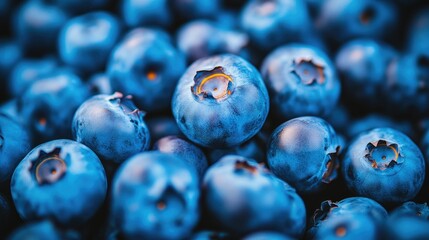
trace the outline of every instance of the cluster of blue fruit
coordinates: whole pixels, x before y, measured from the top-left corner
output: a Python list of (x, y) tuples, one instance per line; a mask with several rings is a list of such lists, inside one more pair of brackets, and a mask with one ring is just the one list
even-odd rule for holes
[(299, 239), (331, 240), (338, 239), (429, 239), (429, 57), (429, 2), (424, 0), (26, 0), (0, 0), (0, 239), (68, 240), (175, 239), (213, 240), (218, 239), (276, 240)]

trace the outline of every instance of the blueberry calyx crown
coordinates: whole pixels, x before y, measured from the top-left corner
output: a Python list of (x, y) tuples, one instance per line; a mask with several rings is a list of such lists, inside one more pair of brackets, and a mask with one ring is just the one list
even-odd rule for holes
[(339, 167), (339, 163), (338, 158), (340, 150), (340, 146), (337, 146), (335, 150), (335, 152), (329, 153), (328, 152), (328, 157), (329, 159), (326, 164), (326, 170), (322, 176), (322, 182), (327, 184), (333, 181), (336, 177), (337, 176), (336, 171)]
[(389, 168), (393, 168), (396, 165), (402, 163), (402, 158), (400, 158), (400, 154), (399, 149), (397, 144), (389, 142), (385, 140), (380, 140), (368, 143), (365, 152), (366, 152), (365, 156), (371, 164), (374, 169), (378, 169), (383, 171)]
[(330, 200), (326, 200), (321, 203), (320, 209), (315, 210), (313, 217), (313, 222), (314, 226), (320, 225), (318, 224), (326, 219), (331, 210), (338, 207), (337, 203), (333, 202)]
[(324, 67), (320, 65), (313, 62), (313, 60), (303, 59), (295, 59), (292, 63), (293, 70), (292, 71), (301, 81), (303, 84), (307, 85), (322, 84), (325, 82)]
[(129, 95), (125, 96), (121, 93), (119, 92), (115, 92), (111, 97), (109, 100), (112, 104), (116, 104), (121, 108), (124, 113), (129, 114), (133, 114), (138, 115), (142, 117), (146, 114), (145, 113), (137, 108), (133, 102), (132, 100), (132, 96)]
[(194, 78), (194, 84), (191, 88), (192, 93), (200, 99), (208, 99), (221, 100), (225, 99), (230, 96), (233, 92), (235, 87), (234, 86), (233, 80), (230, 75), (225, 74), (223, 68), (219, 66), (209, 71), (205, 70), (201, 71), (197, 71), (197, 72)]
[(257, 167), (250, 165), (247, 161), (237, 160), (236, 161), (234, 167), (234, 169), (236, 172), (241, 171), (245, 171), (252, 174), (256, 174), (258, 171)]
[(60, 156), (61, 148), (57, 147), (52, 151), (48, 153), (42, 150), (39, 152), (39, 156), (31, 163), (33, 164), (31, 170), (32, 170), (36, 180), (40, 185), (54, 183), (61, 179), (65, 174), (67, 170), (67, 167), (64, 160)]

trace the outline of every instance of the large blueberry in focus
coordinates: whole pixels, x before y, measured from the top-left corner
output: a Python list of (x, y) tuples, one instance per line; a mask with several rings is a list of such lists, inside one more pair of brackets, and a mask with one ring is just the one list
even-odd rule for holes
[(358, 0), (325, 0), (322, 4), (315, 26), (330, 40), (336, 42), (341, 42), (360, 37), (376, 39), (380, 39), (386, 37), (394, 30), (398, 13), (395, 5), (388, 1)]
[(288, 121), (276, 128), (272, 134), (268, 145), (267, 156), (268, 165), (275, 175), (287, 182), (297, 189), (301, 193), (310, 193), (318, 191), (337, 177), (337, 169), (339, 166), (338, 156), (340, 149), (339, 141), (333, 128), (325, 120), (315, 117), (300, 117)]
[(374, 107), (385, 104), (381, 97), (382, 91), (385, 86), (386, 73), (388, 65), (397, 54), (390, 46), (373, 40), (365, 39), (358, 39), (349, 42), (342, 46), (338, 52), (335, 59), (335, 64), (342, 81), (344, 87), (345, 97), (352, 99), (356, 103), (368, 109), (374, 109)]
[(206, 20), (196, 20), (182, 26), (178, 31), (177, 38), (177, 43), (178, 47), (187, 57), (189, 62), (193, 62), (202, 57), (208, 57), (216, 54), (229, 53), (239, 55), (245, 58), (249, 58), (248, 45), (249, 41), (248, 37), (245, 33), (235, 30), (229, 29), (225, 29), (225, 27), (214, 22)]
[(306, 221), (306, 211), (304, 203), (295, 190), (286, 183), (276, 177), (268, 170), (251, 160), (235, 155), (229, 155), (224, 157), (209, 168), (204, 178), (202, 189), (204, 196), (204, 203), (210, 214), (214, 218), (226, 229), (235, 234), (246, 234), (257, 231), (278, 231), (291, 236), (298, 238), (302, 235), (305, 229)]
[(34, 54), (44, 54), (48, 51), (54, 51), (56, 44), (58, 35), (62, 26), (64, 25), (68, 18), (67, 13), (57, 6), (47, 3), (50, 1), (28, 1), (19, 7), (14, 19), (14, 32), (17, 38), (18, 42), (25, 51)]
[(51, 57), (46, 58), (28, 59), (23, 59), (17, 63), (10, 73), (8, 86), (10, 95), (16, 97), (21, 96), (25, 91), (27, 87), (37, 80), (48, 74), (55, 72), (59, 65), (56, 59)]
[(183, 139), (176, 136), (168, 136), (160, 139), (154, 143), (153, 149), (161, 152), (166, 153), (173, 154), (181, 158), (195, 169), (198, 173), (201, 179), (205, 172), (208, 167), (208, 162), (204, 153), (201, 149), (196, 146), (188, 141)]
[(49, 218), (62, 225), (69, 226), (75, 226), (84, 224), (88, 219), (92, 217), (104, 201), (107, 189), (107, 182), (105, 172), (101, 163), (97, 155), (84, 145), (71, 140), (65, 140), (61, 139), (44, 143), (31, 150), (24, 159), (20, 162), (12, 176), (11, 183), (11, 193), (17, 211), (22, 219), (27, 220), (32, 220), (44, 218)]
[(22, 239), (29, 240), (75, 240), (82, 239), (82, 236), (76, 231), (71, 230), (69, 231), (62, 230), (51, 221), (49, 220), (40, 220), (38, 221), (32, 222), (24, 225), (17, 229), (9, 236), (8, 235), (8, 240), (24, 240)]
[[(375, 231), (379, 233), (380, 229), (374, 229), (370, 227), (361, 225), (368, 224), (372, 224), (376, 226), (376, 228), (381, 228), (381, 224), (386, 220), (388, 215), (386, 210), (378, 203), (371, 199), (363, 197), (350, 197), (337, 202), (335, 202), (328, 200), (322, 202), (320, 208), (315, 211), (312, 218), (312, 222), (306, 237), (309, 239), (319, 236), (331, 237), (335, 239), (346, 236), (348, 231), (362, 231), (363, 229), (367, 230), (366, 234), (369, 238)], [(322, 235), (319, 231), (323, 232), (328, 235)], [(351, 236), (356, 236), (354, 232)]]
[(27, 130), (24, 126), (16, 122), (7, 116), (0, 113), (0, 180), (0, 185), (8, 181), (10, 178), (15, 168), (22, 159), (31, 149), (31, 138)]
[(59, 54), (62, 60), (68, 65), (83, 73), (93, 73), (98, 70), (103, 70), (108, 59), (110, 52), (119, 38), (121, 33), (120, 29), (119, 22), (114, 16), (106, 12), (98, 11), (79, 16), (68, 21), (62, 29), (58, 41)]
[(112, 95), (97, 95), (89, 99), (82, 103), (75, 113), (72, 124), (72, 130), (73, 138), (77, 141), (84, 144), (94, 151), (101, 159), (116, 162), (122, 162), (127, 158), (135, 154), (149, 149), (150, 139), (149, 131), (144, 121), (144, 113), (139, 110), (134, 104), (130, 96), (126, 97), (120, 93), (116, 93)]
[(230, 54), (224, 54), (198, 60), (188, 68), (180, 80), (175, 91), (172, 102), (172, 111), (178, 125), (187, 138), (196, 143), (210, 148), (224, 148), (241, 144), (256, 134), (261, 128), (267, 116), (269, 108), (269, 99), (267, 90), (259, 73), (250, 63), (240, 57)]
[(113, 91), (118, 91), (128, 95), (132, 95), (135, 103), (138, 107), (145, 111), (157, 111), (166, 109), (170, 104), (174, 89), (181, 75), (184, 71), (186, 66), (185, 56), (174, 48), (167, 33), (160, 30), (155, 30), (143, 28), (139, 28), (131, 31), (116, 47), (112, 53), (108, 67), (108, 73)]
[(196, 171), (180, 158), (170, 154), (153, 151), (151, 152), (140, 153), (126, 160), (117, 171), (113, 182), (111, 211), (115, 223), (122, 235), (127, 239), (178, 239), (187, 237), (190, 234), (197, 223), (199, 214), (199, 208), (198, 203), (200, 194), (198, 177)]
[(416, 196), (422, 186), (425, 176), (425, 164), (423, 156), (421, 152), (414, 142), (404, 134), (391, 128), (378, 128), (362, 133), (352, 141), (348, 149), (342, 163), (342, 173), (348, 188), (360, 196), (364, 196), (369, 197), (381, 203), (401, 203), (410, 200)]
[(167, 0), (122, 0), (121, 11), (125, 24), (130, 27), (149, 26), (155, 26), (164, 27), (169, 25), (171, 21), (171, 14), (169, 6), (169, 1)]
[(247, 3), (241, 11), (241, 28), (248, 33), (251, 40), (254, 45), (263, 50), (268, 51), (285, 43), (298, 41), (303, 39), (311, 29), (311, 20), (305, 2), (301, 0), (252, 0), (247, 2)]
[(25, 123), (31, 130), (36, 142), (43, 142), (49, 140), (60, 138), (71, 138), (71, 125), (74, 113), (81, 103), (85, 101), (89, 94), (88, 88), (82, 82), (79, 77), (68, 71), (56, 71), (37, 80), (28, 87), (19, 100), (18, 107)]
[(334, 67), (328, 56), (322, 51), (309, 45), (297, 44), (290, 44), (278, 48), (268, 55), (263, 63), (261, 71), (269, 92), (273, 109), (276, 114), (284, 118), (291, 118), (308, 115), (325, 116), (333, 110), (339, 98), (341, 86)]

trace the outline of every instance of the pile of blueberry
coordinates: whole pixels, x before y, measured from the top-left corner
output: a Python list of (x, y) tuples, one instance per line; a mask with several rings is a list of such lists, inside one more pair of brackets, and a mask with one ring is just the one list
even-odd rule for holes
[(320, 239), (429, 239), (429, 66), (429, 2), (424, 0), (0, 0), (0, 239), (20, 240), (141, 239), (245, 239), (249, 240)]

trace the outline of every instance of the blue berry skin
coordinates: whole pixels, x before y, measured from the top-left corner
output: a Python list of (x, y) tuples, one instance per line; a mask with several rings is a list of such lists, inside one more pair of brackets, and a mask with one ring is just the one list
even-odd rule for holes
[(429, 208), (426, 203), (420, 204), (413, 202), (406, 202), (392, 211), (386, 225), (386, 232), (389, 239), (426, 239), (429, 234)]
[(315, 117), (300, 117), (288, 121), (282, 124), (274, 130), (268, 143), (267, 158), (268, 165), (275, 175), (287, 182), (297, 189), (298, 192), (305, 194), (316, 192), (321, 190), (337, 177), (337, 169), (339, 165), (338, 157), (340, 149), (339, 141), (333, 128), (325, 120)]
[(56, 59), (51, 57), (45, 57), (47, 58), (27, 59), (23, 59), (17, 63), (13, 69), (10, 74), (9, 81), (9, 92), (11, 96), (18, 97), (22, 95), (25, 91), (27, 87), (37, 80), (41, 78), (46, 75), (53, 73), (59, 66), (59, 65)]
[(159, 151), (164, 153), (173, 154), (181, 158), (198, 172), (200, 179), (203, 177), (205, 172), (208, 167), (208, 162), (205, 155), (202, 150), (193, 144), (188, 141), (183, 139), (176, 136), (168, 136), (160, 139), (154, 143), (153, 150)]
[(27, 221), (44, 218), (49, 218), (62, 225), (67, 226), (78, 226), (83, 224), (93, 216), (98, 209), (103, 203), (107, 189), (107, 182), (105, 172), (98, 156), (87, 147), (81, 144), (71, 140), (60, 139), (47, 142), (40, 145), (31, 150), (24, 159), (20, 162), (12, 176), (11, 183), (11, 194), (17, 211), (22, 219)]
[(13, 29), (18, 42), (24, 51), (33, 54), (44, 54), (47, 52), (55, 50), (58, 35), (62, 26), (66, 23), (68, 17), (67, 13), (57, 6), (41, 1), (28, 1), (19, 8), (15, 16)]
[(202, 189), (205, 206), (212, 217), (231, 233), (241, 235), (259, 231), (278, 231), (294, 237), (299, 238), (305, 229), (306, 222), (305, 217), (306, 212), (304, 203), (295, 190), (286, 183), (277, 178), (265, 168), (259, 165), (255, 162), (237, 155), (229, 155), (224, 157), (209, 168), (204, 178)]
[(189, 235), (197, 223), (199, 214), (199, 183), (196, 171), (187, 164), (180, 158), (170, 154), (153, 151), (149, 152), (140, 153), (126, 160), (117, 171), (113, 181), (111, 210), (114, 221), (122, 235), (127, 239), (176, 239), (183, 238)]
[(5, 115), (0, 114), (0, 178), (0, 185), (6, 184), (10, 178), (15, 168), (22, 159), (31, 149), (31, 137), (26, 128), (12, 119)]
[(152, 26), (164, 27), (169, 26), (172, 20), (171, 12), (169, 6), (168, 0), (123, 0), (121, 5), (121, 9), (122, 17), (125, 23), (129, 27)]
[(309, 45), (299, 44), (289, 44), (276, 49), (266, 57), (262, 65), (261, 72), (267, 86), (270, 95), (272, 107), (276, 114), (285, 119), (309, 115), (320, 116), (327, 116), (335, 107), (339, 98), (341, 86), (334, 67), (328, 56), (322, 51)]
[[(317, 235), (319, 230), (324, 231), (329, 231), (331, 225), (336, 225), (337, 221), (342, 221), (351, 223), (353, 217), (361, 216), (365, 218), (369, 218), (374, 224), (378, 225), (384, 222), (388, 216), (387, 212), (380, 204), (373, 200), (365, 197), (349, 197), (337, 202), (335, 202), (328, 200), (322, 202), (320, 208), (315, 211), (312, 220), (312, 225), (309, 229), (306, 236), (309, 239), (313, 239)], [(357, 222), (364, 221), (363, 219), (358, 219)], [(369, 227), (368, 230), (372, 230)]]
[(187, 20), (194, 19), (206, 18), (211, 19), (215, 18), (219, 13), (223, 11), (221, 4), (222, 4), (221, 0), (172, 0), (170, 4), (171, 4), (173, 12), (178, 16), (183, 19)]
[(119, 39), (121, 32), (120, 24), (117, 18), (109, 13), (101, 11), (93, 12), (70, 19), (61, 30), (58, 42), (58, 48), (60, 57), (63, 62), (80, 72), (85, 73), (93, 73), (99, 70), (103, 70), (108, 59), (110, 53), (115, 44)]
[(292, 240), (296, 238), (289, 237), (280, 233), (274, 232), (257, 232), (255, 233), (254, 233), (244, 237), (243, 240), (264, 240), (268, 239), (273, 240)]
[(185, 56), (180, 52), (174, 48), (167, 33), (160, 30), (156, 30), (143, 28), (138, 28), (128, 33), (120, 43), (115, 48), (112, 53), (108, 67), (108, 73), (111, 83), (112, 89), (123, 93), (127, 95), (132, 95), (136, 105), (143, 110), (150, 112), (164, 110), (170, 105), (175, 86), (181, 75), (185, 71), (186, 65)]
[(48, 220), (40, 220), (35, 222), (29, 223), (15, 230), (7, 239), (10, 240), (20, 240), (24, 239), (29, 240), (77, 240), (83, 237), (76, 231), (63, 231), (52, 222)]
[(285, 43), (299, 41), (303, 39), (311, 29), (311, 20), (305, 2), (300, 0), (270, 0), (266, 1), (256, 0), (251, 0), (242, 8), (240, 23), (243, 30), (248, 33), (253, 44), (261, 50), (268, 51), (273, 49)]
[(390, 214), (390, 218), (399, 218), (404, 216), (408, 216), (417, 217), (425, 220), (429, 220), (429, 208), (426, 202), (421, 204), (410, 201), (411, 202), (406, 202), (401, 205), (393, 210)]
[(426, 40), (429, 35), (429, 9), (425, 9), (417, 13), (412, 22), (410, 28), (409, 33), (407, 36), (407, 48), (409, 52), (422, 54), (429, 55), (429, 42)]
[(198, 60), (189, 67), (180, 79), (175, 91), (172, 102), (172, 112), (180, 129), (188, 139), (202, 146), (213, 148), (225, 148), (239, 145), (252, 137), (261, 129), (269, 111), (269, 96), (259, 72), (249, 63), (240, 57), (230, 54), (224, 54)]
[(164, 137), (171, 136), (177, 136), (183, 138), (185, 138), (181, 131), (180, 130), (175, 120), (172, 116), (156, 116), (151, 118), (149, 117), (146, 122), (148, 126), (152, 142), (153, 143)]
[(342, 214), (328, 219), (320, 226), (314, 239), (317, 240), (352, 240), (359, 239), (376, 240), (381, 238), (382, 232), (382, 228), (381, 224), (377, 222), (367, 214), (359, 213), (353, 214)]
[(427, 103), (429, 100), (429, 55), (411, 53), (407, 53), (391, 61), (387, 70), (386, 82), (383, 94), (383, 97), (385, 109), (384, 110), (393, 115), (405, 115), (407, 118), (425, 115), (429, 110), (429, 106)]
[(389, 35), (394, 29), (398, 15), (396, 7), (388, 1), (356, 0), (325, 0), (321, 7), (320, 12), (316, 20), (316, 27), (323, 33), (325, 37), (334, 42), (343, 42), (355, 38), (363, 38), (382, 39)]
[(425, 176), (425, 164), (423, 156), (418, 147), (404, 134), (391, 128), (378, 128), (362, 133), (351, 142), (342, 163), (342, 173), (348, 188), (358, 195), (369, 197), (381, 203), (390, 204), (395, 204), (407, 201), (415, 197), (422, 186)]
[(34, 138), (35, 142), (39, 143), (58, 138), (71, 138), (71, 125), (74, 114), (80, 104), (84, 102), (89, 95), (89, 90), (76, 75), (68, 71), (62, 70), (56, 72), (45, 76), (37, 80), (27, 88), (19, 100), (18, 104), (18, 108), (25, 123), (31, 131)]
[(132, 101), (131, 96), (124, 96), (120, 93), (115, 93), (111, 95), (97, 95), (87, 100), (79, 106), (74, 115), (72, 125), (72, 133), (75, 140), (87, 146), (91, 149), (103, 160), (121, 163), (122, 162), (133, 155), (148, 149), (150, 144), (150, 136), (148, 128), (144, 120), (144, 113), (137, 108)]
[(249, 40), (248, 36), (244, 33), (236, 30), (224, 28), (224, 26), (209, 20), (195, 20), (184, 25), (178, 30), (177, 37), (177, 44), (179, 49), (187, 55), (188, 62), (193, 62), (201, 58), (224, 53), (228, 53), (235, 54), (248, 59), (250, 58), (248, 46)]
[(350, 99), (354, 100), (355, 103), (359, 103), (367, 108), (372, 109), (381, 105), (380, 97), (385, 86), (386, 72), (389, 64), (398, 54), (389, 46), (376, 40), (366, 39), (356, 39), (344, 44), (337, 53), (335, 60), (335, 65), (341, 78), (345, 96)]
[(107, 95), (113, 94), (113, 92), (108, 75), (105, 73), (97, 73), (92, 76), (87, 83), (88, 86), (92, 95), (105, 94), (109, 94)]

